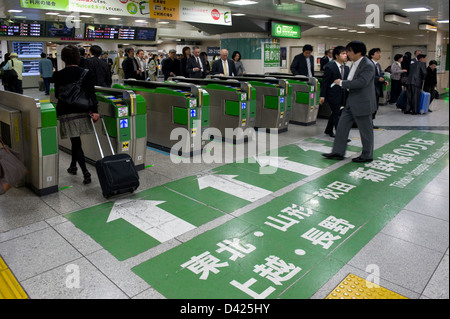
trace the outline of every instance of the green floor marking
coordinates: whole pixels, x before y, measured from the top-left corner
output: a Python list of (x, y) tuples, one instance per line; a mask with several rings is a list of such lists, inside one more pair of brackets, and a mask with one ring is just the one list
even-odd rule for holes
[[(229, 190), (234, 190), (233, 183), (241, 182), (241, 185), (234, 185), (235, 187), (239, 187), (243, 185), (249, 189), (256, 187), (268, 192), (269, 193), (260, 192), (261, 198), (271, 193), (296, 182), (335, 163), (324, 158), (319, 151), (311, 150), (304, 150), (300, 147), (296, 145), (289, 145), (278, 148), (277, 152), (267, 152), (265, 157), (278, 157), (278, 159), (283, 161), (294, 170), (289, 170), (284, 168), (268, 167), (260, 164), (256, 158), (248, 158), (242, 161), (228, 164), (219, 167), (213, 170), (213, 174), (217, 180), (210, 178), (208, 183), (204, 177), (192, 176), (165, 184), (164, 186), (213, 207), (221, 210), (225, 212), (230, 213), (252, 202), (255, 198), (245, 190), (242, 193), (242, 197), (235, 197)], [(295, 171), (295, 164), (304, 164), (309, 166), (300, 171), (301, 173)], [(222, 182), (230, 185), (228, 189), (225, 184), (219, 187), (222, 176), (226, 178), (226, 182)], [(321, 142), (317, 145), (321, 146)]]
[(131, 269), (167, 298), (309, 298), (344, 265), (393, 218), (439, 173), (448, 165), (448, 135), (413, 131), (376, 150), (374, 156), (375, 161), (365, 165), (351, 162), (253, 210)]
[[(145, 232), (149, 227), (148, 223), (140, 228), (120, 216), (111, 216), (111, 212), (116, 202), (108, 202), (102, 204), (65, 215), (74, 225), (90, 236), (119, 260), (125, 260), (151, 248), (158, 245), (161, 241), (154, 238)], [(175, 219), (179, 219), (189, 224), (197, 227), (223, 215), (221, 212), (201, 204), (169, 190), (163, 187), (157, 187), (140, 192), (126, 199), (134, 200), (138, 204), (142, 201), (155, 204), (151, 210), (162, 210), (173, 216), (172, 220), (167, 220), (167, 223), (171, 222)], [(139, 214), (143, 214), (139, 206), (133, 210)], [(164, 233), (164, 225), (166, 221), (161, 221), (161, 232)], [(170, 227), (175, 227), (173, 224), (166, 224)], [(113, 220), (108, 222), (108, 218)]]

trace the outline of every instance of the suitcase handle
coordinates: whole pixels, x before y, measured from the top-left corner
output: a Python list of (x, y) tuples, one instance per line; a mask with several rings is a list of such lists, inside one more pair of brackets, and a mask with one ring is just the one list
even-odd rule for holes
[[(95, 124), (92, 118), (93, 117), (90, 117), (94, 132), (95, 136), (100, 152), (102, 158), (104, 158), (104, 154), (101, 146), (100, 143), (96, 128), (95, 129)], [(100, 116), (102, 123), (103, 127), (105, 131), (105, 134), (107, 137), (112, 154), (112, 155), (116, 155), (115, 154), (110, 138), (106, 128), (106, 126), (102, 115)]]

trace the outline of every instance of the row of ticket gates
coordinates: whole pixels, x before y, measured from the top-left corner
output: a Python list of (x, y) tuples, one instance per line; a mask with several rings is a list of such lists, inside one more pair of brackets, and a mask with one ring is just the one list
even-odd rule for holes
[[(230, 130), (234, 132), (231, 143), (240, 143), (248, 141), (252, 130), (245, 129), (274, 129), (279, 133), (287, 131), (289, 123), (300, 125), (314, 125), (318, 116), (326, 119), (330, 113), (329, 108), (319, 107), (320, 75), (313, 78), (279, 73), (270, 73), (262, 75), (248, 75), (241, 77), (214, 76), (207, 79), (190, 79), (182, 77), (174, 77), (165, 82), (155, 82), (128, 80), (111, 88), (96, 87), (99, 114), (104, 118), (106, 132), (100, 121), (95, 124), (98, 132), (101, 146), (105, 146), (109, 144), (106, 134), (110, 137), (115, 153), (127, 153), (132, 157), (137, 169), (141, 171), (145, 167), (146, 147), (150, 146), (171, 152), (175, 143), (179, 143), (180, 137), (187, 144), (175, 150), (179, 156), (190, 156), (201, 153), (206, 141), (195, 137), (209, 128), (215, 128), (207, 132), (215, 132), (224, 140)], [(70, 153), (70, 139), (60, 139), (55, 107), (57, 100), (51, 91), (49, 102), (41, 102), (31, 97), (10, 92), (0, 91), (0, 136), (7, 145), (21, 154), (21, 159), (29, 170), (29, 174), (20, 186), (27, 185), (39, 196), (58, 192), (59, 168), (59, 149)], [(94, 137), (86, 135), (82, 137), (83, 148), (87, 162), (94, 163), (102, 157)], [(178, 127), (180, 135), (174, 137), (170, 135)], [(108, 147), (103, 147), (105, 156), (110, 155)], [(210, 138), (216, 138), (213, 134)]]

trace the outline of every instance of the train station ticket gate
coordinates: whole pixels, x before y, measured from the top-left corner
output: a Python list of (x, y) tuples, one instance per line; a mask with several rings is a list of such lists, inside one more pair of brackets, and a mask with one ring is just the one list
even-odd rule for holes
[(59, 167), (59, 163), (57, 137), (57, 124), (56, 111), (51, 103), (41, 103), (36, 99), (20, 94), (4, 91), (0, 91), (0, 136), (5, 143), (14, 150), (19, 152), (22, 160), (29, 172), (22, 183), (14, 186), (26, 185), (38, 195), (41, 196), (53, 193), (58, 191), (58, 185), (59, 177), (58, 173)]
[[(96, 86), (95, 90), (98, 103), (98, 112), (103, 117), (108, 135), (109, 135), (115, 154), (124, 153), (129, 154), (132, 158), (137, 170), (142, 170), (145, 166), (147, 132), (146, 131), (146, 108), (144, 99), (130, 90), (116, 89)], [(87, 162), (93, 164), (98, 160), (102, 158), (97, 144), (91, 135), (82, 135), (81, 138), (85, 157)], [(104, 156), (112, 155), (107, 137), (100, 120), (95, 124), (97, 132), (104, 132), (99, 135), (100, 144), (103, 146)], [(71, 144), (70, 139), (59, 139), (59, 148), (66, 152), (71, 153)], [(53, 91), (51, 91), (50, 100), (56, 105), (57, 101)]]
[(247, 82), (255, 88), (256, 98), (256, 115), (254, 127), (257, 129), (263, 129), (267, 130), (271, 129), (277, 129), (278, 133), (287, 131), (291, 113), (291, 109), (289, 91), (290, 93), (289, 83), (287, 80), (262, 77), (251, 77), (243, 76), (233, 77), (216, 75), (212, 75), (210, 78), (222, 80), (236, 80), (242, 82)]
[(316, 123), (319, 106), (320, 94), (320, 84), (316, 78), (297, 75), (296, 76), (286, 73), (265, 73), (264, 76), (287, 80), (289, 82), (289, 86), (291, 98), (291, 103), (292, 111), (289, 123), (308, 126)]
[[(256, 112), (256, 90), (250, 83), (231, 80), (197, 79), (179, 76), (170, 78), (167, 80), (179, 83), (192, 83), (200, 86), (209, 93), (210, 99), (210, 113), (209, 127), (213, 128), (217, 128), (220, 132), (222, 140), (231, 143), (239, 143), (246, 142), (253, 137), (254, 127)], [(227, 136), (231, 134), (232, 132), (232, 136)]]
[[(319, 108), (317, 117), (320, 118), (325, 119), (329, 119), (329, 118), (331, 114), (331, 109), (328, 103), (326, 102), (323, 104), (319, 105)], [(314, 73), (314, 77), (318, 80), (320, 87), (322, 84), (324, 72), (325, 71), (315, 71)], [(319, 91), (319, 96), (320, 94), (320, 89)]]
[(145, 99), (147, 112), (147, 145), (170, 152), (175, 155), (186, 157), (201, 154), (202, 148), (206, 141), (202, 141), (202, 134), (209, 125), (209, 94), (199, 86), (189, 83), (170, 83), (146, 81), (130, 80), (124, 80), (123, 85), (115, 84), (114, 88), (122, 88), (133, 91), (141, 96)]

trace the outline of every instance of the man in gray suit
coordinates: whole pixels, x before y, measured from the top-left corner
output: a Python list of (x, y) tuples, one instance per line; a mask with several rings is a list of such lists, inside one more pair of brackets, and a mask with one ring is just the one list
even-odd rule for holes
[(322, 154), (325, 158), (343, 160), (345, 154), (348, 136), (354, 122), (356, 123), (360, 132), (363, 148), (360, 156), (351, 160), (355, 162), (361, 163), (366, 162), (371, 162), (373, 158), (374, 139), (373, 128), (372, 115), (375, 111), (377, 106), (375, 96), (375, 88), (373, 84), (373, 80), (375, 75), (375, 68), (373, 63), (365, 56), (367, 51), (365, 44), (359, 41), (352, 41), (347, 46), (347, 55), (349, 60), (353, 61), (347, 80), (335, 79), (334, 85), (340, 85), (349, 91), (345, 106), (340, 118), (332, 151), (332, 153), (326, 153)]

